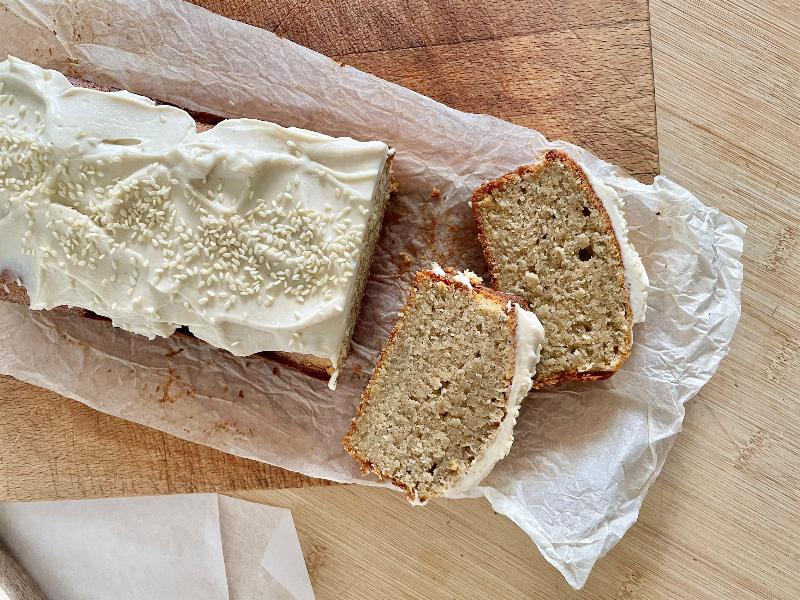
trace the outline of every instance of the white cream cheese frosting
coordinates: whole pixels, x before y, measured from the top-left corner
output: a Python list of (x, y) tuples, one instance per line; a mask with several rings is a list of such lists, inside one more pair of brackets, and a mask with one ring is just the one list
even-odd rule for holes
[(470, 270), (458, 271), (452, 275), (448, 275), (438, 263), (433, 262), (430, 269), (431, 272), (437, 275), (447, 277), (451, 276), (456, 281), (465, 285), (472, 290), (473, 286), (473, 280), (475, 280), (479, 283), (482, 283), (482, 278)]
[[(515, 347), (515, 362), (513, 375), (507, 394), (507, 402), (506, 413), (494, 436), (488, 444), (483, 454), (472, 463), (464, 475), (452, 486), (443, 493), (444, 497), (454, 498), (463, 497), (480, 484), (498, 461), (508, 455), (514, 439), (513, 432), (519, 413), (521, 403), (531, 389), (545, 336), (544, 328), (535, 314), (514, 303), (508, 302), (507, 311), (515, 310), (516, 320)], [(473, 289), (473, 280), (480, 282), (481, 278), (469, 270), (460, 271), (455, 274), (449, 274), (438, 264), (433, 262), (429, 271), (440, 276), (451, 277)], [(426, 505), (416, 497), (409, 502), (413, 505)]]
[(518, 305), (509, 303), (509, 310), (514, 307), (517, 323), (516, 328), (515, 365), (514, 372), (507, 396), (507, 413), (501, 422), (495, 435), (481, 456), (473, 462), (463, 477), (442, 495), (453, 498), (462, 497), (473, 488), (477, 487), (489, 473), (497, 462), (508, 455), (514, 440), (513, 431), (519, 414), (521, 403), (530, 390), (543, 343), (545, 339), (545, 333), (542, 325), (534, 313), (524, 309)]
[(270, 350), (303, 353), (329, 358), (335, 369), (355, 294), (355, 273), (378, 186), (390, 149), (382, 142), (360, 142), (249, 119), (231, 119), (198, 134), (193, 118), (187, 112), (126, 92), (107, 93), (73, 86), (63, 75), (11, 57), (0, 63), (0, 269), (17, 273), (28, 292), (32, 309), (48, 309), (61, 305), (81, 307), (111, 319), (115, 326), (150, 337), (170, 335), (184, 325), (197, 337), (239, 356)]
[(628, 227), (624, 215), (624, 203), (615, 190), (590, 173), (584, 165), (580, 165), (610, 218), (615, 235), (619, 243), (624, 269), (625, 281), (629, 294), (633, 317), (633, 323), (645, 322), (647, 291), (649, 280), (641, 259), (639, 255), (628, 239)]

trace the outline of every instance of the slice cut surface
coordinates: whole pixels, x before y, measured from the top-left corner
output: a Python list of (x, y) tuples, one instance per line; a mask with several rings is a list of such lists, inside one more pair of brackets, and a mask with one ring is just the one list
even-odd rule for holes
[(582, 169), (566, 153), (551, 151), (536, 165), (522, 167), (477, 189), (472, 198), (473, 214), (495, 287), (526, 299), (543, 324), (547, 338), (537, 370), (536, 384), (541, 385), (568, 379), (603, 379), (613, 374), (631, 352), (633, 320), (621, 251), (608, 213)]
[[(343, 444), (366, 471), (371, 471), (405, 489), (409, 499), (423, 502), (431, 497), (443, 494), (462, 478), (493, 442), (503, 420), (507, 417), (509, 392), (515, 372), (517, 312), (510, 296), (479, 286), (477, 278), (469, 285), (448, 276), (426, 271), (417, 274), (405, 306), (362, 397), (362, 402)], [(525, 395), (530, 387), (532, 364), (527, 377), (521, 396)], [(515, 404), (513, 418), (518, 408)]]

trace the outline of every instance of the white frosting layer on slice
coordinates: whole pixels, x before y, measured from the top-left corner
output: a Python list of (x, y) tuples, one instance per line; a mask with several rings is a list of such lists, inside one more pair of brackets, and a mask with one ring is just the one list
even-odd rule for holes
[[(479, 283), (482, 283), (482, 278), (470, 270), (457, 271), (452, 277), (456, 281), (465, 285), (472, 290), (473, 284), (473, 280), (475, 280)], [(450, 277), (438, 263), (432, 262), (430, 272), (443, 277)]]
[(478, 486), (489, 473), (496, 463), (509, 453), (514, 439), (513, 432), (519, 413), (521, 403), (531, 389), (536, 367), (539, 361), (541, 348), (545, 338), (544, 329), (535, 314), (514, 304), (517, 321), (516, 334), (516, 353), (514, 373), (507, 397), (507, 411), (494, 437), (484, 452), (469, 468), (463, 477), (452, 487), (445, 492), (443, 496), (453, 498), (462, 497), (470, 490)]
[(35, 310), (65, 305), (80, 307), (110, 318), (115, 326), (150, 337), (171, 335), (179, 326), (187, 326), (195, 336), (239, 356), (270, 350), (312, 354), (331, 360), (335, 369), (354, 295), (356, 267), (389, 149), (383, 142), (360, 142), (249, 119), (227, 120), (199, 134), (190, 114), (127, 92), (106, 93), (72, 86), (63, 75), (14, 58), (0, 62), (0, 270), (10, 269), (20, 276)]
[(431, 267), (430, 271), (435, 274), (446, 278), (447, 274), (439, 264), (435, 262), (431, 263)]
[(634, 323), (645, 322), (647, 291), (649, 283), (648, 277), (639, 255), (628, 239), (628, 227), (624, 215), (624, 203), (615, 190), (592, 175), (584, 166), (580, 165), (587, 177), (610, 218), (615, 235), (619, 243), (623, 262), (626, 286), (629, 292)]

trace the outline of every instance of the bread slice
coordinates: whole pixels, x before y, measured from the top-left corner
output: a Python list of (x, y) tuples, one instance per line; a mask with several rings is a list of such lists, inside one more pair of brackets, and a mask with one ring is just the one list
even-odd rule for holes
[(480, 483), (497, 461), (509, 452), (520, 403), (530, 389), (544, 333), (535, 315), (520, 307), (524, 301), (482, 286), (472, 274), (437, 269), (417, 273), (407, 300), (365, 390), (350, 429), (344, 439), (344, 448), (360, 463), (363, 473), (372, 472), (404, 489), (409, 500), (420, 504), (435, 496), (457, 496)]
[[(347, 240), (356, 246), (354, 263), (344, 269), (352, 269), (352, 278), (346, 300), (343, 304), (344, 311), (336, 322), (341, 324), (335, 328), (335, 337), (331, 337), (338, 345), (323, 356), (300, 351), (265, 352), (259, 353), (271, 357), (285, 364), (319, 378), (328, 379), (334, 374), (336, 365), (341, 367), (349, 351), (351, 339), (360, 307), (361, 300), (368, 277), (373, 254), (379, 237), (383, 217), (394, 185), (391, 174), (391, 168), (393, 152), (391, 151), (378, 175), (368, 217), (363, 224), (363, 235), (360, 240)], [(9, 253), (9, 256), (0, 256), (0, 300), (26, 304), (30, 303), (30, 290), (25, 288), (25, 284), (33, 285), (33, 295), (36, 299), (37, 278), (19, 266), (23, 263)], [(15, 59), (10, 59), (0, 64), (6, 67), (5, 73), (11, 77), (12, 86), (5, 85), (6, 96), (11, 92), (13, 102), (14, 77), (25, 73), (25, 69), (34, 70), (39, 68)], [(195, 121), (195, 126), (198, 132), (206, 132), (223, 119), (209, 114), (189, 113)], [(327, 165), (326, 160), (330, 162), (331, 172), (337, 172), (343, 169), (342, 157), (336, 154), (336, 140), (332, 140), (330, 150), (324, 149), (319, 153), (325, 157), (322, 163)], [(4, 197), (9, 194), (13, 203), (12, 179), (4, 175), (4, 171), (0, 167), (0, 209), (9, 201)], [(9, 102), (3, 110), (10, 115), (0, 114), (0, 121), (4, 126), (10, 122), (7, 117), (15, 118), (14, 111), (18, 111), (17, 117), (24, 118), (21, 104), (25, 98), (20, 98), (12, 109)], [(54, 307), (58, 310), (67, 309), (75, 313), (88, 317), (101, 318), (92, 309), (91, 304), (82, 304), (83, 308), (71, 307)], [(117, 90), (70, 78), (68, 82), (75, 86), (105, 92), (113, 92)], [(291, 129), (305, 142), (304, 135), (317, 135)], [(191, 335), (186, 328), (176, 330), (176, 335)], [(308, 337), (318, 338), (322, 333), (315, 329)], [(111, 143), (127, 144), (129, 140), (107, 140)], [(335, 227), (340, 227), (346, 234), (346, 226), (334, 221)], [(365, 207), (354, 204), (352, 208), (357, 208), (363, 211)], [(28, 88), (23, 85), (23, 97)], [(54, 303), (50, 302), (45, 308), (51, 308)], [(205, 343), (201, 339), (192, 337), (200, 343)], [(53, 77), (64, 79), (59, 73)], [(304, 255), (299, 253), (297, 259), (302, 259)], [(289, 344), (295, 347), (303, 346), (299, 344)], [(29, 119), (32, 108), (27, 112)], [(290, 255), (287, 262), (294, 260)], [(228, 289), (223, 289), (223, 293), (228, 293)], [(249, 318), (253, 322), (252, 311)], [(61, 300), (60, 294), (55, 301)], [(320, 179), (324, 175), (320, 170)], [(245, 312), (244, 321), (248, 318)]]
[(542, 321), (547, 336), (537, 371), (535, 385), (554, 384), (564, 380), (598, 380), (607, 378), (617, 371), (631, 352), (633, 323), (643, 320), (647, 280), (641, 261), (627, 239), (627, 230), (616, 193), (598, 181), (592, 181), (580, 166), (564, 152), (550, 150), (539, 164), (522, 167), (495, 180), (484, 183), (472, 195), (473, 218), (495, 288), (523, 297)]

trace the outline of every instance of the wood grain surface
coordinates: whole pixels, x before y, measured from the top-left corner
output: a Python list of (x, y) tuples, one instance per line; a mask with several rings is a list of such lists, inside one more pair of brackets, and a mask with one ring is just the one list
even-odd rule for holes
[[(730, 355), (698, 397), (688, 404), (686, 421), (662, 473), (646, 498), (639, 522), (598, 565), (583, 592), (572, 592), (519, 529), (480, 500), (434, 502), (425, 509), (409, 508), (398, 493), (347, 486), (241, 492), (239, 496), (292, 508), (317, 598), (397, 598), (764, 599), (800, 599), (800, 474), (800, 410), (797, 403), (800, 375), (800, 166), (796, 140), (800, 138), (800, 6), (791, 0), (650, 0), (661, 172), (693, 190), (700, 198), (748, 223), (742, 319)], [(243, 10), (242, 18), (291, 36), (291, 26), (312, 32), (334, 29), (338, 36), (321, 36), (348, 54), (347, 43), (386, 44), (401, 36), (399, 63), (411, 65), (400, 82), (435, 96), (438, 85), (458, 107), (489, 112), (520, 121), (537, 112), (533, 95), (529, 107), (505, 116), (500, 98), (518, 91), (515, 77), (532, 78), (552, 86), (587, 67), (570, 63), (548, 82), (539, 58), (559, 30), (596, 38), (608, 30), (611, 41), (647, 27), (635, 17), (647, 13), (644, 2), (414, 2), (418, 12), (403, 13), (409, 3), (395, 2), (389, 12), (372, 13), (369, 2), (352, 2), (338, 12), (327, 2), (272, 3), (272, 8)], [(458, 59), (460, 45), (479, 44), (489, 38), (473, 32), (491, 30), (501, 44), (522, 18), (540, 53), (519, 51), (513, 64), (509, 60), (484, 91), (448, 76), (448, 61), (440, 58), (436, 67), (401, 54), (443, 52)], [(41, 430), (57, 434), (32, 449), (10, 444), (5, 413), (0, 410), (0, 461), (13, 452), (32, 462), (51, 462), (85, 438), (117, 431), (110, 421), (101, 427), (72, 420), (79, 406), (41, 393), (26, 400), (18, 387), (0, 389), (3, 398), (22, 398), (18, 417), (35, 431), (36, 419), (26, 421), (25, 409), (62, 410), (63, 426)], [(590, 143), (620, 133), (602, 113), (584, 113), (577, 123), (580, 98), (566, 94), (563, 103), (576, 102), (562, 117), (540, 114), (525, 123), (581, 143), (641, 175), (649, 174), (626, 152), (614, 153), (620, 142)], [(151, 488), (144, 471), (130, 493)], [(599, 79), (613, 77), (614, 65), (599, 65)], [(471, 108), (458, 100), (484, 97), (486, 104)], [(603, 19), (602, 23), (584, 27), (582, 19)], [(637, 140), (641, 126), (627, 134)], [(308, 18), (317, 9), (325, 18)]]
[(687, 406), (686, 421), (661, 474), (645, 500), (638, 522), (597, 566), (583, 591), (573, 592), (516, 527), (481, 500), (435, 502), (422, 514), (388, 491), (343, 487), (252, 492), (243, 496), (292, 508), (318, 598), (513, 599), (747, 600), (800, 598), (800, 404), (800, 217), (800, 112), (800, 3), (781, 0), (650, 0), (661, 172), (693, 190), (702, 199), (748, 224), (744, 258), (743, 316), (730, 353), (710, 383)]
[[(658, 170), (648, 10), (644, 0), (580, 1), (487, 3), (479, 0), (428, 3), (423, 0), (406, 2), (329, 0), (314, 3), (285, 0), (271, 3), (206, 0), (197, 2), (218, 13), (267, 29), (347, 63), (409, 87), (466, 111), (491, 113), (589, 147), (647, 180)], [(217, 452), (132, 423), (102, 415), (71, 401), (6, 377), (0, 381), (0, 434), (0, 498), (28, 499), (61, 498), (291, 487), (321, 483), (299, 475)]]
[(46, 390), (26, 384), (9, 377), (0, 377), (0, 499), (29, 500), (169, 494), (178, 493), (292, 487), (327, 483), (268, 465), (223, 453), (201, 445), (190, 443), (159, 431), (106, 415)]
[(493, 0), (405, 0), (317, 1), (293, 0), (265, 3), (249, 0), (192, 0), (210, 10), (274, 32), (338, 60), (420, 92), (460, 110), (491, 114), (543, 132), (547, 137), (566, 139), (587, 147), (644, 180), (650, 180), (658, 168), (649, 22), (647, 0)]

